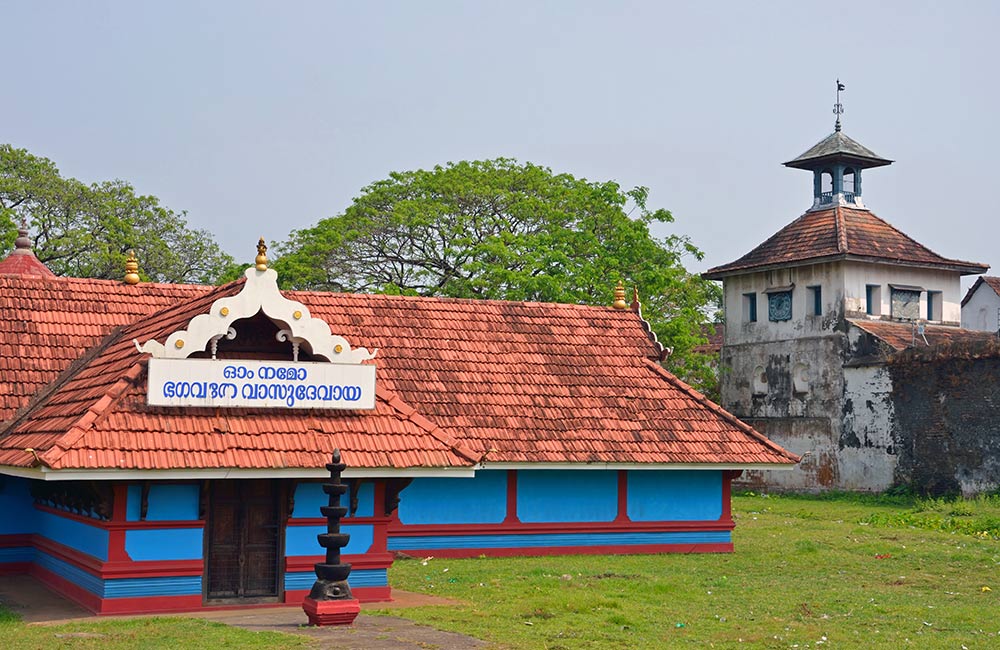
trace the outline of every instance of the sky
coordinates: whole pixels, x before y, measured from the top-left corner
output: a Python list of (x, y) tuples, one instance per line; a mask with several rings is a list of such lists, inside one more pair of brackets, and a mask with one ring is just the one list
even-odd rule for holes
[(845, 83), (843, 132), (896, 164), (864, 172), (864, 201), (874, 212), (942, 256), (991, 264), (1000, 275), (1000, 221), (995, 214), (1000, 127), (997, 119), (1000, 10), (999, 2), (610, 2), (564, 1), (276, 2), (89, 2), (0, 0), (1, 60), (0, 140), (55, 161), (63, 175), (91, 182), (121, 178), (175, 210), (185, 210), (190, 226), (209, 230), (224, 249), (241, 261), (251, 261), (258, 236), (274, 242), (343, 210), (365, 186), (394, 172), (429, 167), (451, 161), (512, 157), (592, 180), (650, 187), (649, 207), (670, 209), (676, 222), (654, 228), (654, 235), (686, 234), (706, 255), (685, 261), (696, 272), (738, 258), (811, 207), (812, 174), (780, 166), (832, 132), (836, 78)]

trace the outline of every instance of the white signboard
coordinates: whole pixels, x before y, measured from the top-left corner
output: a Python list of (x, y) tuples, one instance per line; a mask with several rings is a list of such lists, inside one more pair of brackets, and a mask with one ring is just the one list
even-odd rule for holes
[(161, 406), (220, 407), (300, 408), (367, 410), (375, 408), (375, 366), (371, 365), (312, 362), (149, 358), (147, 404)]

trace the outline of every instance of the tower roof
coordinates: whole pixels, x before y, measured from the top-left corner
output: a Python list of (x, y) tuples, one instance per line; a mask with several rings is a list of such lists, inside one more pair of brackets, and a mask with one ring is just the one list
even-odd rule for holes
[(794, 159), (783, 164), (788, 167), (811, 170), (831, 162), (841, 162), (849, 164), (861, 169), (890, 165), (893, 161), (880, 156), (851, 138), (838, 129), (802, 154)]
[(869, 211), (838, 206), (818, 211), (809, 211), (782, 229), (736, 261), (709, 269), (703, 276), (709, 279), (718, 279), (747, 272), (844, 259), (854, 259), (907, 266), (936, 268), (955, 271), (965, 275), (984, 273), (989, 265), (946, 258), (932, 251)]
[(18, 236), (15, 242), (15, 247), (8, 256), (0, 262), (0, 274), (29, 275), (52, 277), (56, 275), (36, 257), (31, 248), (31, 241), (28, 236), (27, 226), (23, 221), (18, 231)]

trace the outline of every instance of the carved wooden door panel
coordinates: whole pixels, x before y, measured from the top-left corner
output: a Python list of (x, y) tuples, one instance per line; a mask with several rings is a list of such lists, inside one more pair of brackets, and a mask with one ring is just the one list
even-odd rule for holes
[(210, 504), (207, 541), (206, 598), (210, 600), (276, 599), (280, 594), (280, 527), (281, 505), (277, 481), (265, 480), (249, 481), (216, 481), (211, 484)]

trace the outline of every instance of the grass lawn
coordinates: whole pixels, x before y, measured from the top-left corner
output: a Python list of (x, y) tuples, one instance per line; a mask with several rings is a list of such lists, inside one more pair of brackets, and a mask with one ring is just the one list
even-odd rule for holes
[(715, 647), (720, 648), (1000, 648), (1000, 497), (958, 501), (836, 495), (827, 497), (746, 495), (734, 497), (736, 552), (730, 555), (687, 555), (583, 557), (399, 561), (389, 573), (393, 587), (459, 599), (469, 604), (457, 608), (429, 607), (391, 612), (420, 622), (489, 640), (501, 647), (534, 649)]
[[(398, 561), (389, 574), (393, 587), (455, 598), (467, 604), (456, 607), (426, 607), (385, 612), (488, 640), (500, 648), (534, 649), (715, 647), (720, 648), (1000, 648), (1000, 496), (961, 501), (835, 495), (824, 497), (740, 495), (734, 498), (736, 553), (723, 555), (593, 556), (458, 560)], [(201, 620), (169, 617), (95, 621), (57, 626), (26, 626), (0, 607), (0, 649), (32, 648), (171, 648), (268, 648), (313, 647), (309, 639), (292, 635), (251, 632)]]
[(221, 624), (197, 619), (170, 617), (151, 617), (130, 619), (98, 620), (60, 625), (24, 625), (6, 610), (0, 607), (0, 647), (4, 650), (45, 650), (61, 648), (106, 650), (125, 649), (168, 649), (172, 650), (229, 648), (243, 650), (290, 648), (313, 648), (308, 638), (279, 633), (247, 631)]

